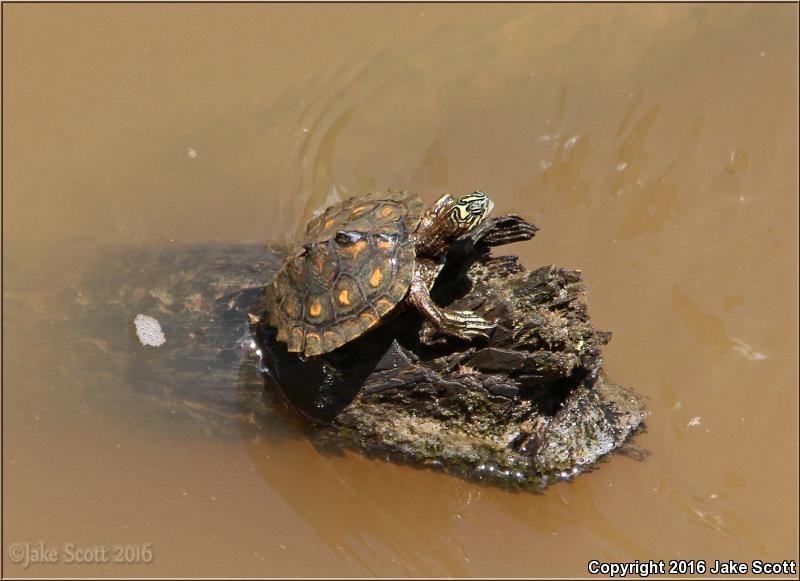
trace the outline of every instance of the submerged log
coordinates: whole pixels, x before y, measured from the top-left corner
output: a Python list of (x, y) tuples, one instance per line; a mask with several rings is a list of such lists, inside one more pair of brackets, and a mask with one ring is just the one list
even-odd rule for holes
[(532, 239), (537, 228), (514, 215), (489, 220), (449, 252), (447, 262), (431, 294), (441, 306), (475, 311), (498, 324), (484, 343), (469, 343), (438, 335), (414, 310), (401, 310), (356, 341), (323, 356), (307, 359), (286, 351), (262, 315), (253, 330), (267, 359), (268, 378), (299, 413), (319, 424), (314, 436), (321, 445), (358, 451), (416, 465), (432, 466), (461, 477), (538, 490), (558, 479), (569, 478), (593, 466), (602, 457), (618, 447), (640, 426), (647, 412), (638, 395), (608, 380), (602, 370), (602, 349), (611, 334), (594, 329), (581, 298), (586, 291), (579, 272), (549, 265), (529, 272), (512, 256), (492, 256), (491, 247)]
[[(54, 343), (68, 345), (47, 372), (79, 391), (88, 413), (113, 415), (115, 422), (165, 437), (195, 433), (216, 437), (300, 437), (307, 430), (291, 431), (283, 400), (312, 422), (311, 434), (318, 446), (333, 450), (350, 449), (419, 466), (434, 467), (465, 478), (536, 489), (589, 468), (608, 452), (620, 448), (642, 422), (646, 410), (636, 394), (609, 381), (602, 372), (602, 349), (611, 336), (594, 328), (580, 299), (585, 292), (579, 272), (549, 265), (529, 272), (513, 256), (493, 256), (493, 247), (531, 239), (537, 229), (517, 216), (492, 219), (454, 247), (432, 293), (438, 303), (456, 308), (474, 310), (499, 323), (486, 341), (469, 343), (435, 335), (415, 310), (399, 311), (357, 340), (321, 357), (303, 360), (275, 340), (275, 331), (261, 323), (263, 287), (280, 264), (276, 254), (255, 245), (157, 245), (139, 248), (76, 246), (60, 262), (71, 266), (60, 285), (40, 285), (51, 294), (47, 304), (70, 305), (56, 318), (48, 317), (48, 333)], [(136, 319), (142, 314), (157, 320), (166, 340), (158, 346), (143, 345), (136, 333)], [(28, 293), (9, 293), (14, 312), (34, 312)], [(91, 377), (69, 384), (75, 368), (93, 369)], [(269, 371), (260, 374), (259, 348)]]

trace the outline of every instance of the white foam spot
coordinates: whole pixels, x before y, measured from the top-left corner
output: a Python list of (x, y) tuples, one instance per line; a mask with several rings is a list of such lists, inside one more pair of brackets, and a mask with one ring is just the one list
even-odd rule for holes
[(626, 169), (627, 167), (627, 162), (620, 162), (616, 167), (616, 168), (618, 171), (622, 171)]
[(190, 159), (194, 159), (197, 158), (198, 154), (196, 150), (190, 147), (188, 148), (187, 149), (187, 155)]
[(733, 350), (739, 353), (748, 360), (755, 361), (759, 361), (767, 359), (768, 355), (757, 351), (750, 345), (740, 340), (734, 338), (734, 341), (738, 344), (733, 347)]
[(157, 319), (143, 314), (138, 314), (134, 321), (137, 335), (142, 345), (149, 346), (158, 347), (164, 344), (166, 340), (165, 336)]
[(701, 425), (701, 418), (700, 416), (696, 416), (689, 420), (687, 424), (687, 427), (692, 427)]

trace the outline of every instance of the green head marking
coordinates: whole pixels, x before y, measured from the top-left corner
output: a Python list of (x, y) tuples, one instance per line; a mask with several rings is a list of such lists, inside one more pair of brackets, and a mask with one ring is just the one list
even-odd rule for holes
[(477, 191), (459, 198), (450, 209), (448, 214), (452, 222), (461, 230), (471, 230), (484, 220), (492, 210), (494, 205), (491, 199), (481, 192)]

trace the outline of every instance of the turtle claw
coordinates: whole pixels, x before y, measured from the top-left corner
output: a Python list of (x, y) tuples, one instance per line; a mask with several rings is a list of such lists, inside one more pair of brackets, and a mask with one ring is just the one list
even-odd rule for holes
[(462, 311), (443, 311), (444, 319), (438, 325), (429, 320), (425, 322), (420, 334), (422, 342), (428, 345), (432, 345), (445, 342), (446, 338), (438, 335), (452, 336), (463, 340), (470, 341), (478, 337), (488, 339), (490, 330), (496, 328), (496, 323), (491, 323), (473, 311), (464, 310)]

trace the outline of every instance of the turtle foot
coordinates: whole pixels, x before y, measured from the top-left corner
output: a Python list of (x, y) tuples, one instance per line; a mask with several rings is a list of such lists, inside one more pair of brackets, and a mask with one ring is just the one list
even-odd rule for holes
[(425, 322), (420, 332), (420, 340), (427, 345), (433, 345), (446, 342), (447, 335), (468, 341), (478, 338), (488, 339), (490, 331), (496, 327), (496, 323), (490, 322), (473, 311), (462, 310), (460, 311), (443, 311), (444, 318), (440, 323), (436, 324), (430, 321)]

